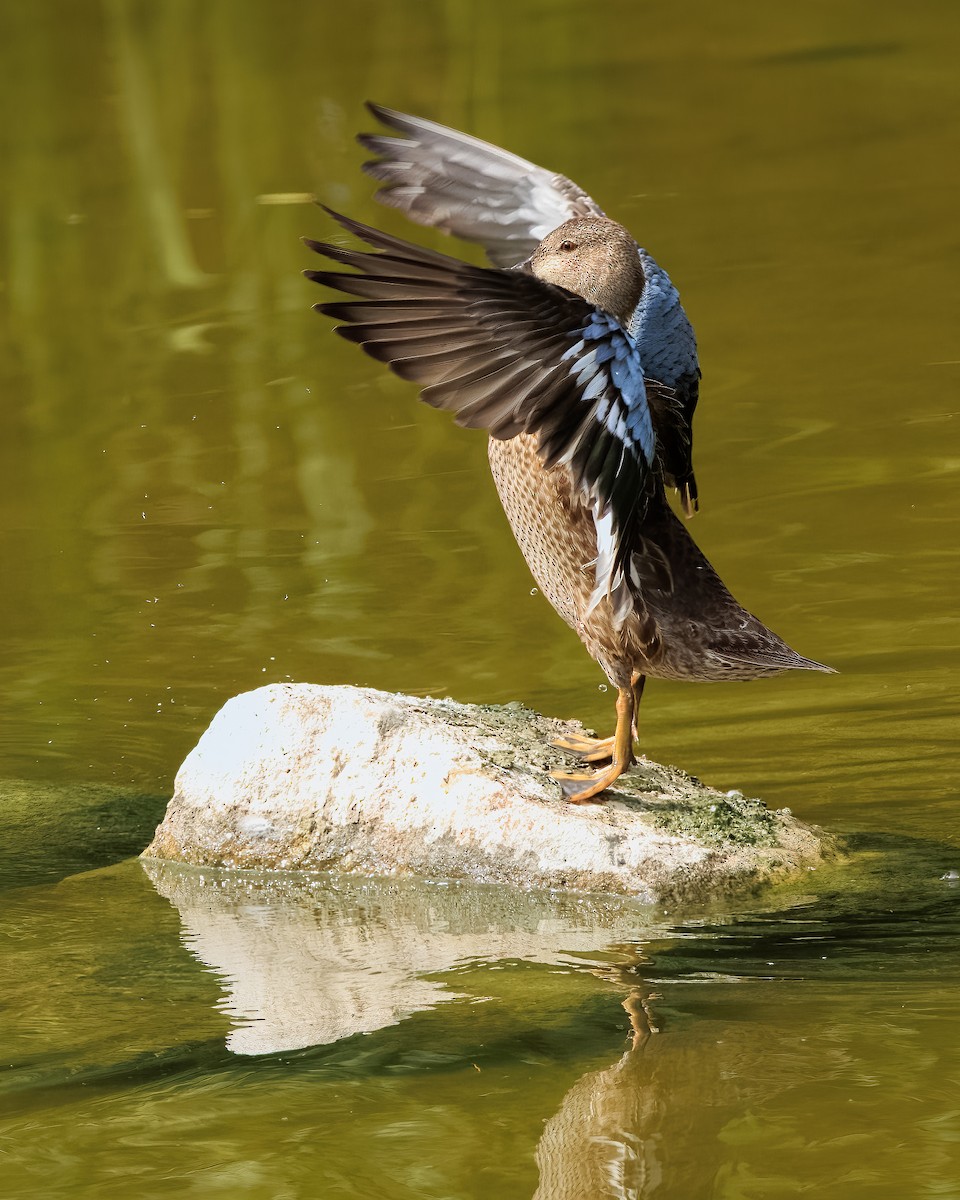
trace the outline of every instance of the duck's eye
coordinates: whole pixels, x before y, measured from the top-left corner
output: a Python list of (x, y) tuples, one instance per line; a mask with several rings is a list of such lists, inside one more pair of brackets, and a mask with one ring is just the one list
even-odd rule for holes
[(565, 239), (560, 244), (559, 248), (563, 251), (573, 251), (576, 247), (576, 243), (569, 239)]

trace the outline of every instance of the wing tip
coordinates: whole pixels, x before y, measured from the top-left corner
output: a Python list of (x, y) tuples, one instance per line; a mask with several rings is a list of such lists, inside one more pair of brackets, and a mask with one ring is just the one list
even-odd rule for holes
[(393, 127), (392, 121), (402, 115), (396, 111), (367, 98), (364, 102), (364, 106), (372, 116), (383, 124), (389, 127)]

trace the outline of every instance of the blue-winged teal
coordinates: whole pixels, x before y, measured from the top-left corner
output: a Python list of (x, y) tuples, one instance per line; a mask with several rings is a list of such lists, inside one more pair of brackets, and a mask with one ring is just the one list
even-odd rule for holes
[(580, 638), (618, 690), (616, 733), (607, 739), (565, 738), (555, 743), (592, 763), (610, 762), (600, 771), (554, 772), (571, 802), (590, 801), (632, 764), (637, 710), (646, 676), (686, 680), (747, 680), (794, 669), (831, 670), (798, 654), (735, 601), (666, 501), (664, 484), (676, 486), (688, 515), (696, 505), (690, 428), (699, 378), (694, 337), (672, 283), (622, 226), (611, 220), (574, 184), (484, 142), (420, 119), (374, 107), (376, 115), (407, 138), (362, 135), (361, 142), (381, 157), (364, 168), (385, 184), (378, 196), (414, 219), (483, 243), (497, 268), (478, 268), (331, 213), (373, 251), (307, 241), (316, 252), (355, 271), (307, 271), (308, 278), (360, 299), (315, 306), (341, 323), (337, 332), (421, 387), (424, 401), (455, 413), (458, 424), (488, 430), (491, 471), (511, 527), (540, 589)]

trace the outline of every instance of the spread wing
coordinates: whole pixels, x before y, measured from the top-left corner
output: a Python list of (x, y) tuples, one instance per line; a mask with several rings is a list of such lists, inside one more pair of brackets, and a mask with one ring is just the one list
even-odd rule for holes
[(406, 242), (333, 213), (345, 228), (372, 247), (374, 252), (309, 241), (311, 249), (334, 262), (356, 269), (354, 273), (326, 270), (304, 272), (312, 280), (360, 299), (317, 304), (315, 308), (339, 321), (338, 333), (422, 388), (422, 398), (435, 407), (454, 412), (459, 425), (484, 428), (495, 438), (506, 439), (523, 432), (537, 436), (540, 456), (547, 467), (566, 465), (581, 500), (592, 508), (598, 530), (597, 597), (611, 595), (619, 618), (629, 610), (632, 590), (640, 589), (636, 553), (643, 543), (642, 526), (652, 500), (663, 491), (657, 467), (657, 448), (640, 358), (635, 341), (614, 318), (575, 295), (523, 272), (477, 267)]
[[(493, 263), (504, 268), (526, 260), (544, 236), (566, 220), (579, 216), (604, 216), (603, 210), (575, 183), (494, 145), (445, 126), (367, 102), (371, 113), (398, 136), (360, 134), (357, 141), (378, 158), (363, 165), (364, 171), (382, 184), (376, 195), (381, 202), (404, 212), (412, 220), (482, 245)], [(688, 517), (698, 508), (697, 487), (692, 464), (692, 420), (698, 397), (700, 375), (695, 335), (671, 279), (646, 251), (638, 247), (647, 285), (628, 329), (637, 343), (647, 380), (657, 380), (664, 388), (649, 394), (665, 482), (677, 488)]]
[(363, 165), (364, 171), (382, 184), (376, 196), (382, 203), (401, 210), (412, 220), (482, 245), (493, 263), (504, 268), (526, 260), (546, 234), (573, 217), (606, 215), (590, 196), (563, 175), (553, 173), (494, 145), (436, 123), (367, 102), (371, 114), (401, 137), (362, 133), (357, 140), (378, 158)]

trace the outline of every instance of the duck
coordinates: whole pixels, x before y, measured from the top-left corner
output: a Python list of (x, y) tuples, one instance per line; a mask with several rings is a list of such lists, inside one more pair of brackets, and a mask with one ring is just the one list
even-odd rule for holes
[[(419, 387), (424, 402), (452, 413), (458, 425), (486, 430), (492, 476), (512, 531), (542, 593), (581, 640), (616, 690), (616, 726), (611, 737), (563, 736), (552, 743), (582, 760), (577, 770), (550, 772), (571, 804), (594, 802), (636, 762), (637, 714), (647, 677), (691, 681), (752, 680), (794, 669), (830, 672), (831, 668), (799, 654), (734, 599), (668, 502), (667, 489), (680, 483), (684, 511), (697, 499), (682, 426), (687, 410), (674, 385), (650, 375), (643, 348), (673, 341), (673, 363), (695, 364), (695, 346), (679, 321), (672, 334), (650, 306), (642, 319), (648, 265), (628, 230), (602, 213), (586, 211), (567, 217), (530, 245), (542, 228), (525, 217), (516, 224), (530, 235), (489, 241), (502, 264), (478, 266), (415, 244), (325, 209), (362, 247), (304, 239), (308, 247), (338, 267), (305, 270), (307, 278), (350, 298), (320, 301), (314, 308), (338, 322), (335, 332)], [(482, 214), (484, 204), (466, 201), (457, 211)], [(672, 441), (686, 456), (670, 460), (664, 446)], [(473, 215), (470, 229), (479, 241), (484, 218)], [(518, 248), (529, 253), (513, 263)]]

